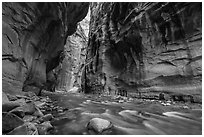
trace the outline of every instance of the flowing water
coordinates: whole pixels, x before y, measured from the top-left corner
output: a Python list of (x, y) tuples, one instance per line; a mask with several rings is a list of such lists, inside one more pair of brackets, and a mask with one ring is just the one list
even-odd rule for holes
[(51, 98), (55, 105), (65, 109), (65, 111), (60, 113), (58, 112), (51, 112), (55, 116), (57, 120), (53, 121), (54, 129), (50, 134), (67, 135), (79, 135), (96, 134), (95, 132), (91, 132), (87, 130), (86, 126), (90, 119), (96, 117), (105, 119), (111, 121), (114, 126), (109, 130), (104, 131), (102, 134), (117, 135), (122, 135), (126, 134), (133, 135), (150, 135), (159, 134), (163, 135), (168, 134), (175, 135), (198, 134), (202, 134), (202, 107), (197, 104), (191, 104), (186, 107), (186, 104), (178, 103), (167, 106), (162, 105), (162, 103), (158, 101), (145, 100), (139, 99), (120, 101), (109, 96), (84, 95), (84, 94), (57, 93), (56, 93), (47, 94)]

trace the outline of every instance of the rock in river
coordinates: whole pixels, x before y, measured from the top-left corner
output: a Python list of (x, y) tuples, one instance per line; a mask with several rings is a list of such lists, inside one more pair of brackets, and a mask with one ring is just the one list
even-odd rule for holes
[(45, 121), (47, 122), (43, 122), (42, 124), (37, 125), (37, 128), (40, 135), (46, 135), (49, 130), (53, 128), (53, 127), (50, 122), (51, 121)]
[(2, 115), (2, 132), (4, 133), (8, 132), (21, 125), (24, 124), (24, 121), (20, 118), (14, 114), (10, 113), (7, 113), (3, 112)]
[(2, 110), (3, 112), (7, 112), (15, 108), (20, 106), (20, 105), (14, 102), (10, 102), (12, 101), (5, 103), (2, 104)]
[(111, 122), (107, 120), (99, 118), (94, 118), (92, 119), (91, 119), (87, 125), (88, 130), (93, 130), (98, 133), (101, 133), (105, 130), (109, 129), (113, 126)]
[(33, 123), (27, 123), (23, 124), (23, 125), (16, 128), (12, 131), (7, 134), (9, 135), (38, 135), (38, 131), (36, 127)]

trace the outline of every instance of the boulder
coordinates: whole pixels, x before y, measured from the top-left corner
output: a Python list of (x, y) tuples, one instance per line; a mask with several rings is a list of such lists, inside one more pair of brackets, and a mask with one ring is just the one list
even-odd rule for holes
[(2, 132), (4, 133), (9, 132), (15, 128), (24, 124), (24, 121), (20, 118), (14, 114), (13, 113), (9, 113), (3, 112), (2, 115)]
[(25, 94), (25, 96), (30, 98), (36, 96), (36, 94), (30, 91), (29, 92), (25, 92), (24, 96)]
[(95, 118), (91, 119), (87, 125), (87, 129), (90, 130), (92, 130), (98, 133), (101, 133), (105, 130), (112, 128), (113, 126), (111, 122), (107, 120), (99, 118)]
[[(67, 123), (65, 122), (70, 121), (70, 118), (66, 117), (57, 117), (59, 118), (54, 118), (51, 120), (51, 124), (55, 126), (57, 126), (63, 124), (64, 122)], [(76, 116), (76, 115), (75, 114), (75, 116)], [(73, 118), (73, 117), (72, 116), (72, 118)]]
[(2, 93), (2, 104), (9, 102), (9, 100), (7, 96), (3, 91)]
[(45, 104), (46, 106), (46, 102), (39, 101), (35, 101), (37, 102), (34, 102), (36, 106), (40, 108), (44, 106)]
[(5, 103), (6, 102), (2, 103), (2, 112), (7, 112), (15, 108), (21, 106), (17, 103), (13, 102), (7, 102)]
[(39, 135), (46, 135), (49, 130), (53, 128), (53, 127), (50, 123), (50, 121), (45, 121), (47, 122), (43, 122), (42, 124), (37, 125), (37, 130), (38, 128)]
[(26, 100), (23, 98), (13, 101), (15, 103), (20, 105), (21, 106), (26, 105)]
[(41, 117), (44, 115), (40, 110), (39, 108), (35, 106), (34, 102), (30, 101), (31, 102), (25, 103), (21, 106), (16, 108), (16, 109), (11, 112), (14, 113), (18, 115), (23, 117), (23, 115), (32, 115), (36, 116)]
[(39, 117), (45, 116), (44, 115), (38, 107), (35, 107), (35, 113), (34, 111), (33, 115)]
[(51, 114), (47, 114), (45, 115), (38, 120), (42, 122), (43, 122), (52, 120), (53, 119), (53, 115)]
[(25, 113), (22, 107), (18, 107), (10, 111), (12, 113), (16, 115), (21, 118), (23, 118), (25, 115)]
[(14, 101), (18, 99), (16, 95), (13, 95), (7, 94), (7, 96), (9, 100), (10, 101)]
[(24, 121), (26, 122), (30, 122), (36, 119), (38, 117), (31, 115), (25, 115), (23, 118)]
[(26, 105), (21, 106), (21, 108), (25, 113), (27, 115), (32, 115), (36, 110), (35, 104), (32, 102), (28, 103), (24, 104)]
[(33, 123), (26, 123), (16, 128), (12, 131), (7, 134), (9, 135), (38, 135), (38, 131), (36, 127)]

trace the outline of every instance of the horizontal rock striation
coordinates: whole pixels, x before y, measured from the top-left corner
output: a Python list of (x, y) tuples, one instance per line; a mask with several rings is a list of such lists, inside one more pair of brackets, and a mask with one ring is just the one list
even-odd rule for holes
[(202, 24), (202, 3), (141, 3), (91, 3), (91, 14), (89, 40), (87, 51), (86, 66), (84, 73), (84, 79), (83, 88), (86, 93), (114, 93), (117, 91), (125, 90), (130, 94), (134, 94), (138, 92), (149, 95), (162, 92), (169, 94), (185, 94), (194, 96), (196, 100), (201, 100), (202, 66)]
[(67, 37), (71, 35), (75, 32), (77, 27), (77, 23), (83, 19), (86, 15), (89, 7), (89, 3), (42, 3), (44, 2), (36, 3), (9, 3), (3, 2), (2, 7), (2, 55), (3, 87), (3, 91), (7, 93), (11, 93), (25, 91), (33, 91), (38, 94), (41, 88), (45, 87), (47, 84), (47, 79), (50, 71), (51, 71), (58, 66), (63, 57), (62, 55), (66, 41)]

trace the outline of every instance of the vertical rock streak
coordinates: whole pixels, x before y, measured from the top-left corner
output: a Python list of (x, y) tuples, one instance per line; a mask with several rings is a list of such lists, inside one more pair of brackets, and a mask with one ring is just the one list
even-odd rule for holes
[[(34, 92), (38, 93), (40, 89), (45, 86), (49, 86), (49, 77), (51, 77), (49, 73), (56, 67), (59, 65), (60, 60), (62, 60), (62, 55), (66, 41), (67, 37), (71, 35), (75, 32), (77, 27), (77, 23), (83, 19), (86, 15), (88, 11), (89, 3), (22, 3), (6, 3), (4, 2), (2, 7), (3, 11), (2, 15), (3, 21), (2, 20), (3, 27), (3, 55), (12, 54), (7, 59), (3, 59), (3, 90), (6, 92), (21, 91), (23, 87), (23, 91), (30, 91), (34, 90)], [(24, 66), (21, 64), (24, 63)]]
[[(124, 89), (130, 93), (138, 91), (150, 92), (153, 91), (171, 91), (172, 86), (180, 88), (184, 86), (197, 86), (196, 92), (200, 93), (201, 79), (202, 75), (200, 70), (201, 66), (201, 58), (195, 61), (191, 61), (200, 56), (202, 56), (200, 51), (201, 47), (201, 39), (202, 35), (201, 28), (201, 8), (202, 10), (201, 3), (139, 3), (93, 3), (90, 5), (91, 13), (89, 39), (87, 51), (86, 66), (84, 72), (86, 78), (83, 85), (85, 92), (89, 93), (113, 93), (114, 90), (119, 90)], [(198, 94), (193, 91), (189, 91), (193, 94)], [(158, 89), (152, 87), (154, 87), (161, 87)], [(177, 80), (172, 81), (174, 78)]]

